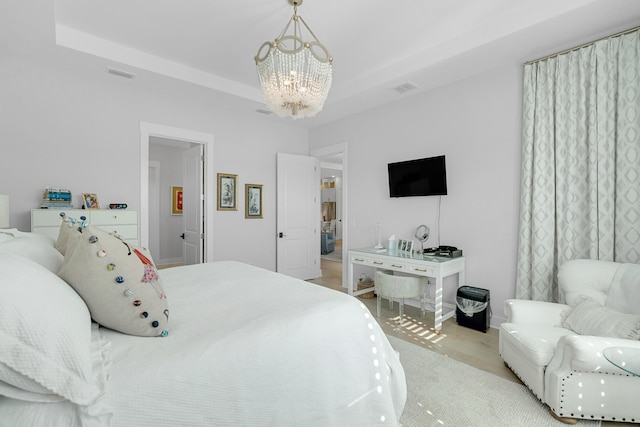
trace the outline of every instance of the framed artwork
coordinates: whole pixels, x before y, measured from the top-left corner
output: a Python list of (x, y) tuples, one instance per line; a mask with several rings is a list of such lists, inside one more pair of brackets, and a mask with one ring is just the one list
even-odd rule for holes
[(404, 252), (411, 252), (413, 249), (413, 240), (404, 240), (402, 239), (397, 241), (397, 251)]
[(413, 248), (413, 240), (407, 240), (406, 243), (405, 251), (408, 252), (412, 252)]
[(82, 193), (83, 203), (83, 208), (86, 209), (100, 209), (99, 202), (97, 194), (93, 193)]
[(217, 173), (217, 179), (218, 183), (217, 188), (217, 210), (237, 210), (237, 175), (233, 174)]
[(183, 186), (171, 186), (171, 215), (182, 215), (183, 211)]
[(250, 219), (263, 219), (263, 186), (256, 184), (245, 184), (245, 218)]

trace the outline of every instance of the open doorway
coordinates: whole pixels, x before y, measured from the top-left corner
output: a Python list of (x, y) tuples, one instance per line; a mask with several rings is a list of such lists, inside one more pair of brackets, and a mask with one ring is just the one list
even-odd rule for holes
[(336, 262), (342, 262), (342, 212), (343, 208), (342, 197), (342, 170), (328, 169), (325, 167), (321, 167), (321, 259)]
[(347, 162), (347, 143), (342, 143), (311, 151), (311, 155), (320, 159), (321, 175), (321, 213), (320, 217), (321, 241), (320, 249), (321, 255), (321, 266), (323, 278), (331, 278), (337, 275), (340, 279), (338, 281), (343, 289), (347, 287), (346, 261), (348, 236), (347, 235), (347, 172), (346, 168)]
[[(201, 144), (167, 138), (151, 136), (149, 147), (149, 250), (158, 268), (164, 268), (181, 265), (199, 263), (203, 261), (204, 249), (200, 237), (203, 221), (201, 204), (202, 200), (199, 195), (202, 185), (202, 168), (186, 164), (185, 157), (194, 149), (199, 161)], [(192, 239), (187, 240), (185, 236), (190, 230), (189, 224), (196, 224), (198, 241), (188, 245)], [(185, 178), (193, 173), (197, 173), (197, 180)], [(196, 248), (195, 254), (188, 249)]]
[[(162, 235), (154, 219), (158, 210), (162, 214), (162, 209), (158, 208), (160, 196), (164, 195), (171, 198), (173, 184), (164, 189), (159, 185), (150, 185), (150, 180), (157, 179), (164, 172), (166, 168), (157, 164), (150, 156), (150, 151), (155, 142), (162, 141), (170, 146), (181, 147), (181, 151), (188, 152), (191, 147), (199, 147), (203, 150), (201, 157), (204, 166), (199, 174), (199, 180), (202, 185), (202, 195), (207, 195), (215, 194), (215, 181), (213, 169), (213, 135), (189, 130), (142, 122), (140, 126), (141, 138), (141, 164), (140, 215), (139, 224), (141, 245), (151, 249), (164, 243), (159, 240)], [(213, 213), (215, 209), (215, 197), (203, 197), (199, 222), (203, 226), (201, 231), (203, 253), (200, 261), (208, 262), (213, 260)], [(183, 166), (183, 158), (181, 157), (168, 162), (169, 167), (174, 162)]]

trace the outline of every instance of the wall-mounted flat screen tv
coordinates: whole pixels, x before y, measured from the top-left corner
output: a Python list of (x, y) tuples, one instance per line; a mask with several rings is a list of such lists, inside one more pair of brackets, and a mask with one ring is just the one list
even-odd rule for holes
[(429, 196), (438, 195), (447, 195), (447, 189), (445, 155), (439, 156), (392, 163), (388, 164), (389, 189), (390, 197)]

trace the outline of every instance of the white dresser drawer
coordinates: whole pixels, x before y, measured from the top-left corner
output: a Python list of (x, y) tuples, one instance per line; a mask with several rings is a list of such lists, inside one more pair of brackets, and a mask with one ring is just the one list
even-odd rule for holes
[(91, 212), (91, 224), (98, 226), (114, 225), (119, 224), (137, 224), (137, 211), (113, 210), (97, 210)]
[(95, 225), (96, 227), (109, 233), (119, 235), (123, 240), (132, 239), (137, 239), (137, 225)]
[(53, 227), (51, 226), (59, 227), (62, 221), (59, 214), (64, 212), (66, 216), (71, 217), (78, 218), (83, 215), (88, 217), (87, 211), (81, 210), (75, 210), (71, 209), (67, 210), (53, 209), (41, 209), (37, 210), (32, 210), (32, 228), (43, 227)]
[(111, 210), (93, 210), (71, 209), (66, 210), (52, 209), (33, 209), (31, 213), (32, 222), (31, 227), (31, 231), (45, 235), (57, 241), (61, 222), (60, 213), (64, 212), (67, 217), (75, 218), (79, 220), (82, 216), (86, 217), (88, 224), (93, 225), (109, 233), (115, 233), (129, 244), (138, 245), (138, 220), (137, 211)]
[(57, 241), (59, 232), (59, 226), (54, 226), (56, 227), (51, 226), (53, 227), (32, 227), (31, 232), (36, 233), (44, 235), (54, 240), (55, 241)]

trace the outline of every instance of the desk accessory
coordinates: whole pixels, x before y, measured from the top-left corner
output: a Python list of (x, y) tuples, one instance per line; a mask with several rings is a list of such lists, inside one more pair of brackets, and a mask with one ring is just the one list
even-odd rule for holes
[(421, 245), (421, 252), (424, 252), (424, 244), (428, 239), (430, 234), (430, 230), (428, 226), (424, 225), (419, 225), (415, 233), (415, 237), (420, 241)]

